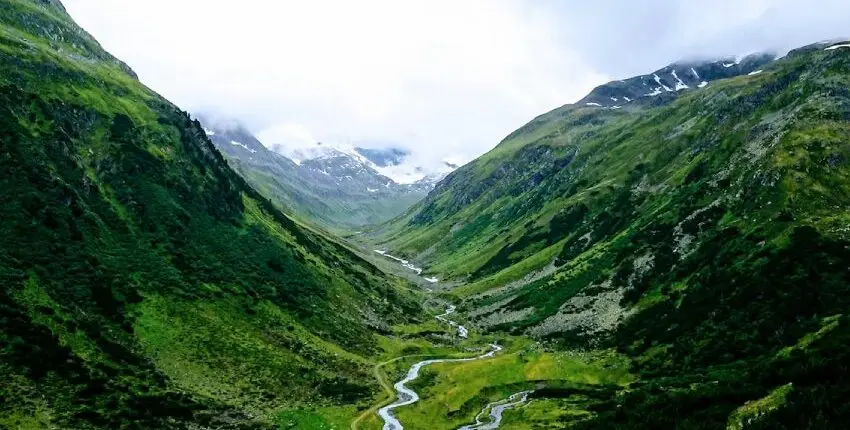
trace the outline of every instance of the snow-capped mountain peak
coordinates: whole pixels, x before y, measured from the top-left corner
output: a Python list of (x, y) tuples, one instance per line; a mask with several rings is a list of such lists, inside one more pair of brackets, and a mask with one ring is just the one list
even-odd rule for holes
[(743, 56), (732, 56), (715, 60), (695, 61), (680, 61), (648, 74), (610, 82), (597, 87), (574, 105), (585, 107), (593, 107), (603, 109), (617, 109), (644, 102), (652, 103), (659, 98), (666, 99), (675, 98), (679, 92), (698, 90), (707, 86), (711, 81), (744, 75), (750, 75), (760, 70), (777, 57), (771, 53), (756, 53)]
[(431, 183), (434, 177), (442, 178), (463, 163), (453, 159), (436, 162), (427, 162), (418, 159), (408, 150), (394, 147), (384, 148), (370, 148), (345, 144), (335, 144), (317, 143), (309, 146), (303, 145), (295, 147), (276, 144), (270, 146), (270, 149), (284, 156), (299, 165), (312, 160), (314, 165), (320, 160), (338, 159), (337, 163), (353, 163), (362, 169), (368, 169), (398, 185), (407, 185), (419, 183), (423, 180), (427, 183)]
[(289, 148), (280, 144), (271, 145), (270, 149), (288, 158), (300, 166), (304, 161), (311, 160), (331, 158), (339, 156), (351, 155), (338, 149), (321, 143), (318, 143), (312, 146), (293, 148)]

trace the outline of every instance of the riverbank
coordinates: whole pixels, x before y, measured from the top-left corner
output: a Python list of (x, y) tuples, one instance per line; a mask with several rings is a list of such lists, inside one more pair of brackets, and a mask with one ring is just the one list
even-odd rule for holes
[[(413, 365), (402, 380), (393, 385), (393, 389), (397, 392), (397, 400), (379, 409), (378, 414), (384, 423), (383, 430), (403, 430), (404, 426), (394, 415), (393, 410), (416, 403), (420, 398), (417, 392), (411, 389), (406, 385), (417, 379), (421, 370), (427, 366), (442, 363), (457, 363), (475, 361), (492, 357), (503, 348), (495, 343), (490, 345), (490, 351), (476, 357), (431, 359), (418, 362)], [(469, 332), (465, 327), (450, 319), (449, 316), (455, 312), (456, 306), (450, 305), (443, 314), (438, 315), (434, 318), (456, 329), (458, 338), (467, 339)]]
[[(397, 416), (407, 430), (453, 430), (475, 422), (475, 418), (488, 404), (506, 399), (521, 391), (540, 390), (530, 395), (532, 406), (504, 412), (500, 430), (529, 427), (515, 427), (517, 421), (511, 418), (523, 415), (522, 423), (534, 422), (541, 428), (561, 428), (572, 420), (579, 421), (590, 416), (589, 408), (634, 380), (628, 371), (628, 360), (610, 351), (580, 352), (548, 352), (535, 343), (522, 338), (507, 338), (505, 351), (489, 360), (455, 363), (439, 363), (425, 368), (411, 386), (421, 397), (420, 401), (397, 411)], [(567, 414), (547, 415), (550, 408), (537, 408), (535, 402), (558, 407), (557, 411), (567, 411)]]
[[(376, 377), (383, 390), (382, 397), (352, 421), (352, 428), (371, 430), (401, 428), (408, 430), (453, 430), (463, 427), (479, 429), (527, 429), (529, 422), (540, 428), (562, 428), (590, 417), (592, 407), (610, 399), (634, 378), (628, 373), (628, 360), (610, 351), (576, 352), (550, 351), (530, 338), (499, 333), (498, 344), (505, 350), (486, 360), (465, 359), (456, 361), (457, 355), (466, 355), (494, 341), (493, 337), (470, 331), (455, 321), (455, 308), (451, 306), (428, 323), (396, 328), (391, 341), (384, 346), (387, 360), (376, 366)], [(422, 282), (419, 267), (410, 268), (400, 259), (387, 256), (385, 252), (372, 252), (372, 259), (379, 265), (405, 273), (418, 280), (425, 291), (430, 291), (431, 282)], [(409, 356), (412, 346), (417, 352), (439, 345), (441, 361), (418, 360)], [(498, 420), (486, 418), (499, 405)], [(511, 397), (518, 394), (526, 399), (512, 402)], [(397, 381), (391, 390), (387, 390), (388, 381)], [(395, 393), (407, 391), (401, 398)], [(395, 359), (392, 354), (405, 355)], [(419, 364), (414, 373), (411, 368)]]

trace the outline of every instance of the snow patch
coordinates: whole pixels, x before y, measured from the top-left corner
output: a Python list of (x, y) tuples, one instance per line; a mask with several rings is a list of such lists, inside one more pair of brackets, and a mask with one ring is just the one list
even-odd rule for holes
[(655, 96), (662, 94), (662, 90), (661, 92), (662, 87), (656, 87), (652, 92), (645, 94), (645, 96), (650, 96), (648, 97)]
[(396, 184), (412, 184), (422, 180), (428, 176), (437, 174), (443, 175), (451, 172), (455, 169), (448, 164), (459, 166), (466, 163), (465, 159), (451, 156), (440, 159), (406, 157), (403, 163), (395, 165), (379, 166), (358, 152), (355, 144), (348, 142), (334, 142), (330, 143), (313, 143), (296, 145), (278, 144), (270, 146), (274, 151), (289, 159), (298, 165), (302, 165), (305, 160), (329, 159), (346, 157), (351, 160), (347, 167), (359, 167), (361, 171), (371, 169)]
[(432, 176), (441, 178), (455, 170), (454, 166), (461, 166), (466, 164), (466, 159), (455, 156), (448, 156), (437, 161), (425, 160), (419, 160), (423, 163), (418, 163), (414, 160), (393, 166), (381, 167), (374, 165), (370, 166), (383, 176), (389, 178), (397, 184), (413, 184), (427, 179)]
[(689, 88), (689, 86), (684, 83), (678, 76), (676, 72), (676, 70), (673, 70), (671, 74), (676, 81), (675, 88), (676, 91), (684, 90)]
[(338, 156), (345, 155), (336, 149), (325, 145), (318, 144), (314, 146), (298, 148), (293, 149), (287, 148), (280, 148), (279, 152), (294, 162), (298, 165), (301, 165), (304, 161), (311, 160), (332, 158)]
[(831, 46), (824, 49), (825, 51), (834, 50), (841, 48), (850, 48), (850, 43), (846, 43), (848, 44), (840, 44)]
[(585, 104), (588, 106), (602, 107), (601, 106), (601, 104), (593, 102), (589, 102)]
[(235, 146), (240, 146), (247, 150), (252, 154), (258, 152), (255, 150), (250, 148), (246, 145), (240, 142), (235, 141), (231, 140), (231, 144)]
[(707, 81), (703, 81), (697, 86), (700, 88), (702, 88), (708, 85), (708, 82)]
[(615, 102), (619, 101), (618, 100), (618, 98), (614, 97), (610, 97), (611, 100)]
[(692, 73), (698, 80), (701, 79), (699, 75), (695, 69), (696, 68), (691, 67), (691, 69), (690, 69)]
[(758, 70), (748, 73), (748, 77), (749, 76), (757, 75), (763, 72), (763, 70)]
[(627, 102), (631, 102), (633, 100), (628, 97), (625, 97), (624, 95), (623, 99)]
[(653, 76), (657, 84), (662, 87), (665, 91), (669, 92), (673, 92), (673, 90), (665, 85), (666, 84), (662, 83), (661, 79), (657, 74), (653, 74)]
[(729, 68), (732, 67), (736, 65), (736, 63), (724, 63), (721, 65), (725, 68)]
[(366, 188), (368, 192), (373, 193), (377, 192), (379, 190), (377, 189), (373, 189), (368, 187)]

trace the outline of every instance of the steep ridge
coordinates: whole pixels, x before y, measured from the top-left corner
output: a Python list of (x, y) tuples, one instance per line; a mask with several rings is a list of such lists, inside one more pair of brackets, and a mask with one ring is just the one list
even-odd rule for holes
[(429, 268), (438, 277), (463, 286), (447, 292), (465, 300), (462, 308), (480, 329), (531, 336), (556, 348), (613, 347), (631, 357), (639, 382), (598, 408), (582, 426), (589, 428), (696, 428), (741, 427), (832, 428), (846, 421), (850, 410), (841, 399), (847, 399), (847, 318), (850, 242), (846, 226), (850, 207), (850, 50), (843, 44), (816, 44), (793, 51), (775, 62), (768, 56), (748, 57), (737, 64), (728, 60), (702, 65), (675, 64), (645, 76), (603, 85), (581, 101), (544, 114), (513, 133), (490, 152), (446, 177), (424, 201), (371, 235), (375, 245)]
[(107, 53), (66, 14), (59, 1), (0, 0), (0, 237), (0, 428), (268, 428), (284, 423), (287, 410), (345, 405), (370, 404), (379, 389), (371, 374), (371, 356), (380, 350), (379, 333), (387, 333), (392, 324), (421, 316), (418, 301), (401, 281), (386, 276), (338, 243), (291, 221), (231, 170), (197, 121), (142, 85), (128, 67)]
[[(347, 229), (384, 222), (400, 214), (427, 195), (437, 181), (432, 177), (408, 184), (400, 184), (376, 171), (374, 163), (358, 153), (351, 154), (326, 146), (313, 147), (320, 153), (290, 154), (294, 160), (268, 148), (243, 126), (216, 127), (214, 121), (207, 121), (202, 118), (208, 137), (226, 157), (230, 165), (258, 190), (290, 214), (333, 230)], [(376, 151), (367, 151), (373, 158), (381, 155)]]
[(587, 96), (575, 104), (578, 105), (604, 107), (618, 109), (632, 102), (639, 103), (645, 102), (660, 103), (655, 98), (660, 96), (662, 100), (683, 90), (704, 88), (713, 81), (753, 73), (759, 73), (760, 68), (774, 60), (775, 56), (771, 54), (763, 53), (749, 55), (740, 59), (734, 57), (713, 61), (678, 62), (665, 67), (650, 74), (634, 77), (624, 80), (610, 82), (596, 88)]

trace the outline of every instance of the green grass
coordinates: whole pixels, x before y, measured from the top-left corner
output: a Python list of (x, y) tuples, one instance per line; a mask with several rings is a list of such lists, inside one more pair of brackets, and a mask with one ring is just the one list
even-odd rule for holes
[[(568, 105), (541, 116), (509, 136), (493, 150), (465, 166), (408, 213), (372, 232), (365, 238), (392, 252), (412, 258), (454, 287), (445, 293), (464, 300), (461, 310), (485, 312), (477, 317), (493, 334), (534, 335), (555, 350), (592, 347), (614, 348), (633, 360), (634, 388), (583, 405), (590, 414), (571, 424), (579, 428), (711, 428), (725, 426), (730, 415), (745, 402), (761, 400), (782, 384), (794, 383), (785, 405), (760, 414), (765, 427), (808, 428), (829, 427), (847, 420), (850, 410), (836, 401), (848, 391), (832, 379), (845, 376), (846, 307), (850, 193), (850, 124), (848, 118), (850, 54), (817, 49), (790, 55), (765, 67), (764, 74), (715, 81), (703, 90), (686, 91), (663, 103), (642, 102), (627, 110), (613, 111)], [(568, 309), (590, 310), (582, 323), (535, 331), (545, 320)], [(556, 272), (531, 282), (517, 282), (555, 261)], [(442, 414), (472, 414), (444, 398)], [(595, 319), (610, 316), (614, 321), (600, 332), (587, 329)], [(573, 410), (568, 401), (548, 398), (548, 404)], [(421, 412), (420, 418), (437, 413), (435, 409)]]
[(629, 383), (633, 379), (628, 370), (628, 361), (611, 352), (580, 353), (576, 352), (545, 352), (520, 339), (507, 343), (506, 351), (493, 358), (460, 363), (439, 363), (423, 369), (418, 380), (410, 384), (422, 395), (422, 400), (414, 405), (398, 409), (397, 415), (407, 428), (449, 429), (473, 422), (474, 417), (486, 403), (505, 398), (516, 392), (529, 389), (542, 388), (609, 386), (619, 387)]
[(284, 411), (304, 410), (338, 425), (375, 402), (381, 390), (370, 370), (383, 351), (380, 338), (392, 334), (392, 326), (424, 319), (419, 292), (400, 279), (383, 274), (338, 241), (287, 217), (232, 170), (195, 120), (141, 84), (127, 67), (104, 51), (59, 8), (27, 0), (0, 1), (0, 134), (4, 143), (0, 163), (0, 217), (0, 283), (0, 360), (8, 384), (0, 388), (0, 421), (4, 427), (28, 427), (49, 419), (52, 426), (77, 429), (138, 427), (151, 428), (220, 427), (232, 424), (246, 429), (273, 428)]
[(783, 406), (787, 401), (788, 395), (792, 392), (793, 388), (792, 384), (786, 384), (775, 389), (763, 398), (750, 402), (737, 409), (731, 414), (727, 425), (727, 429), (732, 430), (741, 430), (750, 426), (754, 422), (758, 422), (760, 418)]
[(274, 421), (278, 429), (339, 430), (348, 429), (353, 416), (357, 414), (358, 410), (353, 406), (334, 406), (332, 407), (322, 407), (302, 409), (284, 410), (276, 414)]

